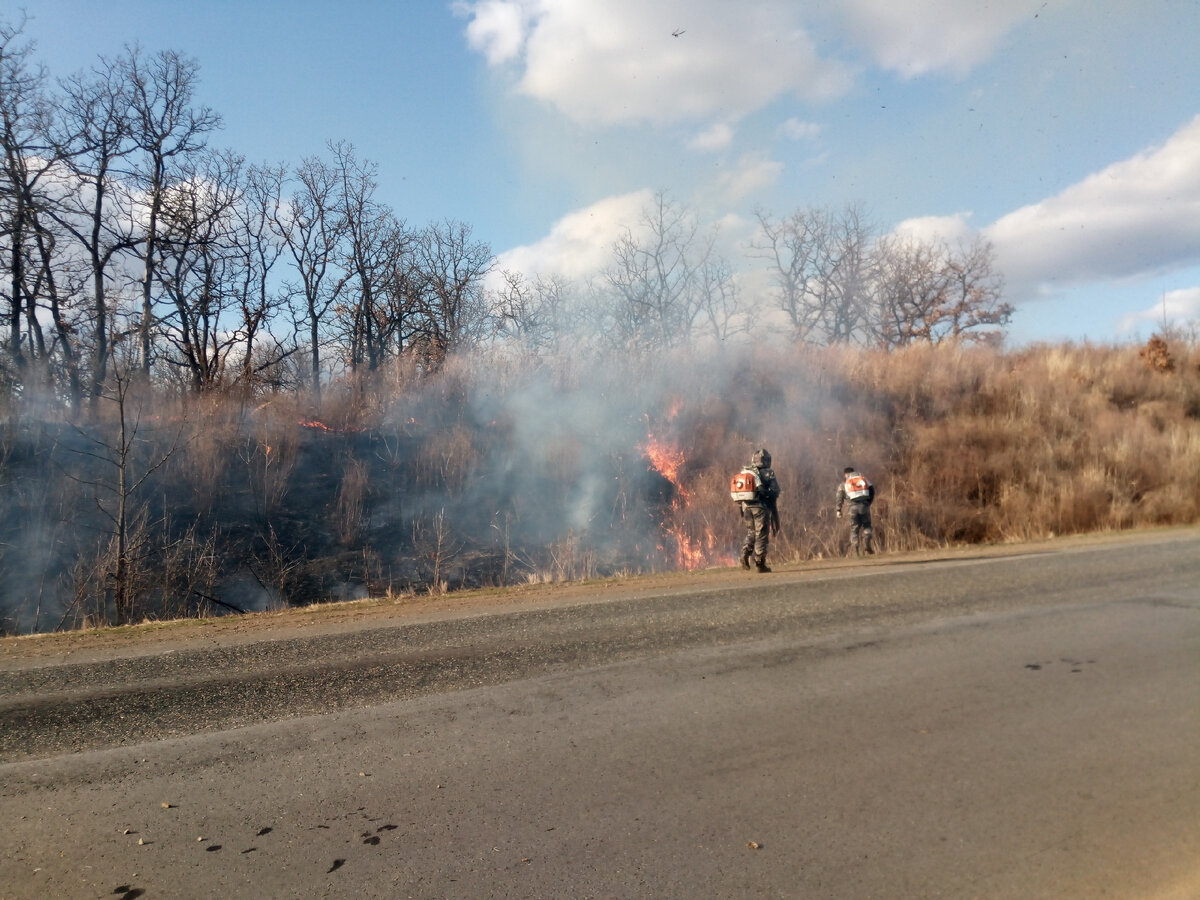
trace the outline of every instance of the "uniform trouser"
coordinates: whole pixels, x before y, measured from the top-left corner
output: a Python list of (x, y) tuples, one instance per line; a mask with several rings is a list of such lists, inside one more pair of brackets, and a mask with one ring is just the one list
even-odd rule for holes
[(857, 553), (864, 549), (868, 553), (873, 552), (872, 536), (873, 532), (869, 503), (852, 503), (849, 506), (850, 534), (850, 545), (852, 550)]
[(752, 557), (755, 565), (764, 565), (769, 543), (769, 534), (770, 512), (766, 507), (745, 505), (742, 514), (746, 529), (742, 550), (742, 558)]

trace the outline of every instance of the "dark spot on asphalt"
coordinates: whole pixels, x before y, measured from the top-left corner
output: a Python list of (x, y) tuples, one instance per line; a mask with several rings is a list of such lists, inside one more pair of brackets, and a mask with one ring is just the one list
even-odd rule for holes
[(206, 852), (216, 852), (222, 850), (222, 845), (211, 845), (205, 848)]
[(371, 836), (363, 839), (363, 844), (375, 846), (380, 844), (381, 839), (377, 836)]
[(344, 858), (340, 858), (334, 860), (331, 866), (327, 871), (327, 874), (331, 873), (342, 867), (346, 861)]
[(1039, 664), (1025, 664), (1025, 668), (1032, 670), (1039, 670), (1043, 667)]
[(260, 829), (256, 834), (256, 836), (262, 836), (268, 834), (272, 832), (273, 828), (268, 826)]
[(387, 831), (394, 830), (399, 827), (393, 824), (388, 824), (381, 827), (377, 829), (377, 832)]

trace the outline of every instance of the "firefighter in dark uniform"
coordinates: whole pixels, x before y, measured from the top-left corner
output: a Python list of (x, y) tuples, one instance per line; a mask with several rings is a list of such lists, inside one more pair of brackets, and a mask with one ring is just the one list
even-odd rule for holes
[(874, 485), (852, 466), (846, 466), (843, 472), (843, 479), (837, 490), (836, 503), (836, 516), (841, 519), (844, 506), (848, 506), (850, 525), (850, 547), (856, 555), (861, 555), (864, 551), (869, 554), (874, 553), (872, 524), (870, 510), (875, 494)]
[(771, 455), (765, 448), (754, 452), (747, 468), (753, 471), (758, 479), (759, 487), (753, 500), (740, 501), (741, 513), (746, 529), (740, 560), (743, 568), (750, 569), (752, 559), (757, 572), (764, 573), (772, 571), (765, 563), (770, 535), (779, 531), (779, 517), (777, 509), (777, 500), (780, 494), (780, 488), (771, 464)]

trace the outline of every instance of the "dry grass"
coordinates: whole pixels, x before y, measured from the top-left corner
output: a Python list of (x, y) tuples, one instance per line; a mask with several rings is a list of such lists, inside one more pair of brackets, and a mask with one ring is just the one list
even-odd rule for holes
[[(846, 525), (832, 516), (842, 466), (854, 463), (876, 483), (876, 535), (885, 549), (905, 550), (974, 542), (998, 542), (1200, 520), (1200, 353), (1194, 343), (1159, 336), (1145, 346), (1052, 345), (1007, 352), (992, 347), (916, 346), (894, 352), (795, 348), (707, 358), (667, 357), (589, 369), (579, 360), (555, 371), (484, 359), (451, 361), (437, 377), (399, 369), (328, 388), (318, 412), (302, 398), (279, 396), (251, 408), (230, 397), (145, 405), (138, 453), (149, 461), (175, 443), (170, 461), (133, 496), (147, 533), (139, 577), (155, 586), (135, 616), (196, 608), (195, 596), (228, 597), (229, 585), (250, 580), (263, 586), (261, 606), (360, 594), (364, 583), (399, 594), (495, 584), (574, 580), (674, 568), (683, 549), (693, 550), (697, 565), (732, 565), (743, 533), (727, 480), (757, 446), (770, 448), (781, 485), (783, 530), (773, 541), (772, 561), (835, 556), (845, 548)], [(52, 595), (80, 621), (104, 620), (103, 586), (79, 567), (109, 543), (87, 483), (109, 477), (103, 465), (59, 445), (102, 438), (113, 427), (106, 409), (86, 433), (7, 420), (0, 435), (0, 583), (10, 586), (6, 631), (29, 631), (34, 605), (39, 625), (54, 621)], [(651, 432), (684, 454), (675, 485), (652, 471), (642, 447)], [(32, 572), (24, 545), (44, 547), (61, 547), (61, 557)]]
[[(780, 506), (785, 525), (774, 552), (794, 561), (842, 552), (846, 535), (830, 514), (840, 470), (849, 463), (863, 469), (876, 484), (875, 525), (882, 542), (894, 551), (960, 543), (1013, 541), (1074, 533), (1197, 521), (1200, 502), (1194, 487), (1200, 474), (1200, 377), (1195, 346), (1159, 339), (1146, 348), (1084, 345), (1047, 346), (1006, 353), (990, 347), (918, 346), (891, 353), (830, 349), (756, 359), (756, 384), (779, 397), (760, 430), (772, 452), (784, 493)], [(736, 544), (740, 534), (723, 493), (730, 466), (740, 463), (752, 437), (730, 433), (719, 451), (704, 445), (705, 460), (693, 470), (691, 534), (725, 518), (735, 523), (716, 527), (727, 547)]]

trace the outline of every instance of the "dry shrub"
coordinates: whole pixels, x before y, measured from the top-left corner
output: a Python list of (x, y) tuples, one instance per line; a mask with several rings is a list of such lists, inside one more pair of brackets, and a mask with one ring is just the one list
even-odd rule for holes
[(598, 574), (596, 555), (581, 539), (579, 535), (569, 532), (560, 540), (547, 547), (544, 554), (545, 561), (528, 580), (533, 583), (557, 582), (583, 580), (594, 578)]
[(199, 402), (178, 410), (176, 416), (185, 426), (185, 437), (173, 462), (173, 469), (180, 484), (190, 488), (197, 508), (208, 511), (225, 488), (232, 459), (231, 450), (239, 446), (241, 428), (236, 408), (231, 404), (220, 406), (209, 397), (204, 403)]
[(449, 585), (448, 575), (455, 570), (461, 583), (462, 575), (459, 559), (463, 549), (462, 541), (443, 509), (439, 509), (436, 513), (418, 518), (413, 524), (413, 545), (418, 557), (424, 564), (426, 571), (426, 590), (431, 594), (446, 593)]
[(369, 486), (369, 471), (366, 463), (351, 455), (347, 455), (339, 461), (340, 484), (334, 509), (332, 527), (337, 540), (345, 546), (354, 546), (366, 530)]
[(1175, 361), (1165, 340), (1160, 336), (1154, 334), (1139, 351), (1139, 356), (1151, 371), (1160, 372), (1175, 372)]
[(263, 521), (267, 522), (282, 507), (290, 487), (300, 448), (300, 420), (293, 418), (294, 412), (277, 409), (273, 415), (259, 415), (250, 420), (244, 430), (245, 435), (241, 442), (242, 460), (245, 464), (250, 486)]
[(418, 467), (428, 473), (431, 484), (442, 486), (448, 493), (457, 493), (462, 490), (479, 456), (475, 446), (475, 435), (469, 427), (463, 424), (455, 424), (446, 430), (431, 433), (422, 449), (423, 457), (415, 461)]
[(147, 605), (143, 610), (143, 614), (165, 619), (187, 617), (193, 608), (200, 614), (206, 612), (206, 605), (213, 606), (213, 586), (217, 577), (220, 563), (217, 552), (218, 536), (215, 526), (203, 533), (198, 523), (192, 522), (178, 538), (165, 543), (160, 552), (156, 568), (159, 585), (153, 605)]

